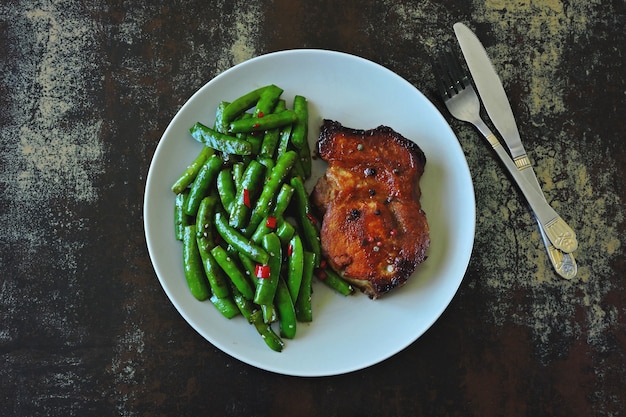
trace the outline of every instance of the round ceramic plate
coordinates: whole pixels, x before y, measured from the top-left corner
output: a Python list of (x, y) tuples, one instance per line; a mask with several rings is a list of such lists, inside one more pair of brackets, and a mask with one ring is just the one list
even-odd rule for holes
[[(159, 143), (150, 166), (145, 193), (144, 208), (145, 233), (150, 256), (158, 278), (168, 297), (187, 322), (208, 341), (226, 353), (253, 366), (281, 374), (300, 376), (328, 376), (359, 370), (389, 358), (415, 341), (437, 320), (455, 295), (468, 265), (473, 245), (475, 225), (475, 198), (467, 162), (455, 135), (437, 109), (411, 84), (386, 68), (364, 59), (343, 53), (319, 50), (291, 50), (260, 56), (229, 69), (206, 84), (189, 99), (172, 120)], [(313, 284), (313, 323), (299, 323), (295, 340), (285, 340), (285, 349), (280, 353), (270, 350), (253, 327), (240, 316), (230, 320), (221, 316), (209, 301), (197, 302), (188, 291), (182, 268), (181, 245), (173, 236), (173, 215), (174, 195), (169, 188), (202, 147), (189, 134), (189, 129), (197, 120), (211, 126), (218, 102), (232, 100), (253, 89), (271, 83), (280, 86), (289, 106), (295, 95), (304, 95), (309, 101), (309, 141), (313, 149), (323, 118), (336, 120), (347, 127), (366, 129), (387, 125), (418, 144), (427, 156), (425, 172), (421, 180), (421, 202), (430, 224), (431, 242), (427, 259), (404, 286), (375, 301), (360, 293), (347, 297), (337, 294), (318, 281)], [(310, 191), (324, 169), (323, 161), (314, 161), (313, 176), (306, 184)]]

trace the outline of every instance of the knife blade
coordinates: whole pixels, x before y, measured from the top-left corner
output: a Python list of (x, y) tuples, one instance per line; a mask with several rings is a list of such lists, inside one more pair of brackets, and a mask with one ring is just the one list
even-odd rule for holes
[[(499, 76), (495, 70), (484, 47), (474, 33), (462, 23), (456, 23), (453, 27), (465, 59), (481, 99), (490, 118), (497, 130), (501, 135), (510, 151), (513, 160), (517, 168), (527, 181), (545, 198), (522, 143), (509, 101)], [(565, 247), (562, 248), (565, 253), (570, 253), (577, 249), (578, 245), (574, 231), (568, 225), (558, 233), (565, 233), (558, 238), (565, 242)], [(565, 256), (566, 274), (572, 275), (571, 265), (576, 265), (573, 257)], [(548, 247), (548, 252), (556, 268), (556, 262), (564, 260)], [(543, 239), (546, 231), (540, 227)]]

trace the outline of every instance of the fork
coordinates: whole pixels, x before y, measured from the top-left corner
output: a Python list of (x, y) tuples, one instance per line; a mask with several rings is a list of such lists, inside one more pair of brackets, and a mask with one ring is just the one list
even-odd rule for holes
[[(554, 242), (558, 237), (560, 222), (565, 223), (548, 204), (537, 184), (530, 183), (521, 176), (517, 167), (499, 141), (480, 116), (480, 102), (468, 76), (463, 69), (458, 58), (451, 48), (447, 47), (441, 52), (433, 63), (439, 91), (447, 108), (453, 117), (459, 120), (473, 124), (477, 129), (488, 141), (522, 191), (533, 211), (549, 258), (554, 268), (559, 275), (567, 279), (573, 278), (577, 272), (577, 266), (574, 258), (571, 253), (564, 252), (555, 247)], [(547, 214), (556, 215), (556, 219), (544, 220)]]

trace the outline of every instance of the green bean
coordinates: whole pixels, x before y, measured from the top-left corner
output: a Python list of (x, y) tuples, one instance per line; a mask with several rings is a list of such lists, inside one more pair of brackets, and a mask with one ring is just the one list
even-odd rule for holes
[(243, 177), (243, 173), (245, 170), (245, 165), (239, 162), (232, 165), (232, 169), (233, 181), (237, 190), (241, 189), (241, 181)]
[(324, 277), (320, 279), (323, 283), (345, 296), (349, 295), (354, 293), (354, 289), (351, 284), (346, 281), (341, 277), (333, 270), (329, 268), (326, 268), (319, 273)]
[(302, 163), (299, 157), (296, 160), (292, 169), (292, 176), (298, 176), (302, 178), (306, 178), (306, 174)]
[(185, 278), (192, 295), (199, 301), (205, 300), (211, 296), (211, 292), (209, 288), (208, 282), (204, 273), (196, 239), (196, 230), (194, 224), (184, 227), (183, 238), (183, 263)]
[[(260, 244), (264, 235), (272, 232), (276, 232), (279, 226), (284, 220), (282, 217), (266, 216), (260, 223), (255, 231), (252, 235), (250, 239), (254, 242)], [(270, 225), (270, 221), (276, 224), (274, 225)], [(275, 220), (269, 220), (273, 218)]]
[(254, 296), (254, 290), (244, 274), (239, 267), (229, 255), (224, 248), (218, 245), (212, 249), (211, 253), (222, 269), (230, 279), (233, 285), (241, 292), (244, 297), (251, 300)]
[(302, 167), (303, 174), (303, 178), (307, 179), (311, 176), (312, 168), (312, 164), (311, 151), (307, 142), (298, 152), (299, 158), (299, 162)]
[(223, 101), (222, 100), (217, 107), (215, 116), (214, 129), (215, 130), (221, 133), (226, 134), (228, 129), (228, 123), (224, 119), (224, 110), (230, 103)]
[[(274, 209), (271, 214), (267, 216), (260, 222), (251, 238), (255, 242), (260, 243), (263, 235), (279, 229), (284, 221), (283, 215), (290, 203), (294, 190), (289, 184), (284, 183), (278, 193), (276, 199)], [(270, 218), (274, 218), (276, 222), (276, 227), (271, 227), (268, 224)]]
[(184, 211), (186, 201), (188, 194), (188, 190), (186, 190), (176, 195), (175, 202), (174, 212), (174, 216), (175, 236), (177, 240), (182, 241), (183, 235), (183, 230), (185, 226), (191, 224), (192, 217), (187, 215)]
[(268, 180), (275, 165), (275, 160), (270, 157), (266, 157), (261, 155), (259, 155), (257, 159), (259, 163), (261, 163), (265, 168), (266, 175), (265, 180), (266, 181)]
[[(240, 132), (233, 135), (239, 139), (247, 140), (248, 134), (243, 132)], [(248, 119), (252, 118), (252, 114), (248, 113), (245, 113), (235, 120), (239, 120)]]
[(211, 290), (216, 297), (221, 298), (225, 298), (229, 296), (229, 290), (227, 280), (224, 276), (220, 267), (210, 252), (215, 246), (215, 237), (213, 232), (214, 228), (213, 222), (214, 214), (217, 208), (217, 197), (213, 195), (204, 198), (198, 211), (196, 226), (196, 238), (205, 274), (208, 280)]
[(206, 126), (199, 122), (198, 122), (189, 130), (193, 138), (211, 148), (227, 154), (240, 155), (248, 155), (252, 154), (252, 145), (247, 141), (221, 133)]
[(222, 161), (220, 157), (216, 155), (212, 155), (205, 163), (200, 170), (190, 189), (185, 208), (185, 213), (192, 216), (195, 216), (203, 198), (208, 195), (210, 189), (222, 165)]
[(232, 170), (228, 168), (223, 168), (218, 174), (216, 182), (217, 188), (218, 193), (223, 207), (229, 212), (232, 210), (232, 205), (235, 199), (236, 193), (236, 187), (233, 178), (232, 174)]
[(252, 147), (252, 154), (257, 156), (260, 152), (262, 145), (263, 137), (262, 132), (252, 132), (250, 133), (246, 133), (246, 137), (248, 142), (251, 143)]
[(242, 228), (248, 222), (252, 205), (253, 198), (255, 195), (263, 178), (264, 166), (255, 160), (252, 160), (249, 164), (243, 174), (240, 187), (238, 189), (230, 214), (229, 224), (235, 228)]
[(274, 111), (274, 107), (275, 108), (284, 89), (272, 84), (265, 87), (260, 96), (256, 104), (255, 109), (253, 113), (253, 117), (258, 118), (262, 118)]
[(284, 347), (284, 343), (279, 336), (275, 334), (271, 326), (263, 321), (262, 311), (258, 310), (252, 313), (251, 318), (252, 323), (267, 345), (274, 351), (281, 352)]
[(280, 274), (282, 259), (281, 243), (277, 235), (273, 233), (271, 233), (264, 236), (262, 241), (263, 249), (269, 254), (268, 261), (262, 264), (269, 266), (269, 277), (264, 277), (259, 279), (257, 285), (254, 298), (254, 303), (261, 305), (271, 305), (273, 302)]
[(270, 130), (271, 129), (277, 128), (294, 123), (297, 119), (297, 114), (292, 110), (286, 110), (279, 113), (272, 113), (260, 118), (254, 118), (235, 120), (229, 124), (229, 133), (237, 133), (241, 132), (246, 133)]
[(249, 323), (252, 323), (252, 315), (256, 309), (255, 305), (248, 299), (247, 299), (238, 291), (236, 287), (232, 286), (231, 288), (232, 292), (232, 298), (241, 313)]
[(276, 193), (278, 189), (285, 180), (291, 169), (297, 157), (296, 152), (290, 151), (281, 156), (276, 162), (276, 164), (272, 170), (269, 178), (266, 182), (253, 210), (251, 215), (249, 224), (247, 227), (251, 234), (256, 228), (262, 219), (269, 214), (272, 200), (276, 197)]
[(263, 318), (264, 322), (270, 324), (276, 322), (278, 318), (276, 310), (273, 304), (268, 304), (270, 305), (260, 305), (263, 316)]
[(295, 337), (297, 328), (295, 311), (293, 301), (290, 295), (289, 289), (282, 278), (279, 278), (279, 280), (275, 298), (276, 298), (276, 307), (278, 315), (280, 334), (280, 336), (290, 339)]
[(287, 221), (283, 221), (277, 229), (276, 233), (280, 240), (282, 245), (287, 246), (289, 242), (295, 234), (296, 232), (295, 228)]
[(251, 280), (255, 287), (256, 287), (258, 279), (255, 275), (256, 262), (252, 259), (246, 254), (241, 252), (237, 252), (237, 256), (241, 264), (244, 268), (246, 272), (245, 272)]
[(312, 279), (316, 265), (315, 253), (304, 250), (303, 257), (303, 269), (302, 280), (298, 297), (295, 303), (295, 308), (297, 320), (303, 322), (311, 322), (313, 318), (312, 313), (311, 297), (312, 293)]
[(215, 240), (213, 224), (213, 219), (218, 199), (215, 195), (211, 195), (204, 198), (201, 202), (198, 209), (196, 219), (196, 232), (200, 239), (202, 239), (205, 244), (211, 247), (214, 245)]
[(266, 131), (264, 135), (260, 150), (260, 155), (267, 157), (273, 157), (276, 151), (279, 141), (280, 137), (280, 131), (277, 128)]
[(273, 212), (273, 216), (278, 217), (282, 217), (289, 205), (292, 197), (294, 193), (294, 188), (287, 183), (283, 183), (277, 195), (275, 204)]
[(297, 205), (297, 216), (300, 224), (303, 230), (303, 241), (306, 249), (315, 253), (316, 266), (318, 266), (321, 259), (321, 249), (319, 233), (316, 225), (317, 221), (313, 215), (311, 209), (310, 204), (302, 178), (298, 176), (291, 178), (291, 186), (295, 189), (295, 193)]
[(221, 298), (227, 298), (230, 294), (228, 284), (228, 279), (224, 275), (221, 268), (211, 253), (211, 247), (199, 238), (198, 239), (198, 249), (200, 254), (205, 275), (208, 280), (210, 288), (214, 296)]
[(293, 146), (297, 149), (301, 149), (307, 144), (308, 124), (308, 104), (306, 98), (302, 96), (296, 95), (294, 98), (293, 107), (295, 114), (296, 112), (297, 119), (292, 132), (291, 139)]
[(181, 175), (171, 187), (172, 191), (176, 194), (180, 194), (184, 190), (194, 181), (198, 173), (208, 158), (214, 154), (214, 149), (204, 146), (198, 155), (190, 165), (189, 164)]
[(304, 248), (300, 237), (297, 234), (293, 236), (288, 245), (288, 270), (286, 283), (293, 301), (297, 300), (302, 281), (304, 258)]
[(279, 141), (276, 152), (278, 157), (289, 150), (289, 145), (293, 128), (293, 124), (287, 125), (282, 127), (280, 131)]
[(218, 233), (226, 242), (234, 247), (237, 251), (245, 253), (252, 259), (261, 264), (265, 264), (269, 261), (270, 257), (266, 250), (251, 241), (229, 225), (223, 214), (219, 212), (215, 214), (215, 226)]
[(222, 315), (229, 319), (230, 319), (236, 316), (240, 313), (239, 309), (236, 303), (229, 297), (223, 298), (219, 298), (214, 295), (209, 299), (212, 303)]
[(243, 95), (232, 101), (229, 105), (224, 108), (222, 118), (226, 123), (230, 123), (247, 110), (253, 107), (257, 103), (260, 98), (262, 93), (268, 86), (264, 86), (251, 91)]

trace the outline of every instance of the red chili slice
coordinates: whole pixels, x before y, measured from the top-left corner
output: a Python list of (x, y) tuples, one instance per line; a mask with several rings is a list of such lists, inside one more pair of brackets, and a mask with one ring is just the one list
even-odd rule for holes
[(266, 221), (266, 227), (273, 229), (275, 229), (277, 225), (277, 218), (272, 216), (269, 216)]
[(291, 244), (289, 244), (287, 250), (287, 254), (288, 256), (292, 256), (293, 252), (293, 245)]
[(244, 189), (243, 192), (243, 201), (245, 206), (249, 208), (251, 207), (250, 196), (249, 190), (248, 189)]
[(321, 280), (325, 280), (327, 277), (327, 273), (321, 268), (317, 268), (315, 272), (316, 277)]
[(270, 277), (270, 266), (268, 265), (257, 264), (255, 268), (255, 276), (258, 278), (262, 279), (266, 279)]
[(317, 224), (317, 220), (316, 219), (312, 214), (308, 213), (307, 212), (306, 216), (311, 223), (315, 225)]

